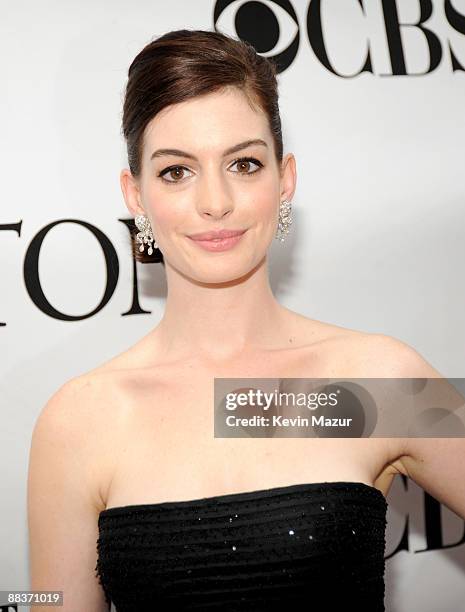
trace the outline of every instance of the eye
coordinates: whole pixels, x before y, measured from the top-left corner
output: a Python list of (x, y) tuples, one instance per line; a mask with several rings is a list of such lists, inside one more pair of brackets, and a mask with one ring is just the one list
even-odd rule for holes
[(233, 162), (233, 166), (239, 163), (239, 167), (246, 167), (246, 169), (250, 166), (250, 162), (259, 167), (251, 172), (244, 172), (240, 171), (235, 173), (242, 174), (249, 176), (254, 174), (260, 170), (264, 165), (258, 160), (254, 158), (248, 157), (243, 157), (238, 159)]
[[(175, 165), (164, 169), (157, 175), (165, 182), (174, 184), (179, 183), (186, 177), (181, 175), (186, 171), (190, 172), (185, 166)], [(260, 170), (264, 165), (257, 159), (250, 157), (243, 157), (238, 159), (233, 162), (232, 166), (239, 164), (239, 167), (245, 168), (249, 168), (251, 163), (259, 167), (251, 172), (245, 172), (240, 170), (233, 173), (242, 174), (246, 176), (251, 176)], [(166, 174), (172, 177), (176, 177), (175, 180), (169, 180), (164, 178)]]
[[(186, 167), (182, 166), (171, 166), (167, 168), (166, 168), (159, 173), (157, 177), (164, 177), (164, 176), (169, 173), (172, 177), (174, 175), (170, 174), (175, 172), (175, 171), (179, 173), (179, 170), (185, 171), (185, 170), (189, 171)], [(164, 181), (169, 183), (173, 183), (182, 182), (179, 180), (168, 180), (164, 178), (161, 179)]]

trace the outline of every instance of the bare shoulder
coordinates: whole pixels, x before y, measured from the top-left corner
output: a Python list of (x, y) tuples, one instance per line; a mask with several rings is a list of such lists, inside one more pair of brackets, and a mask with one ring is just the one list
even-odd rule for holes
[(419, 352), (407, 343), (390, 335), (379, 333), (374, 333), (336, 325), (316, 319), (312, 319), (292, 311), (287, 311), (293, 315), (296, 325), (308, 343), (323, 345), (333, 352), (338, 353), (345, 359), (367, 372), (366, 376), (377, 376), (372, 373), (375, 369), (381, 377), (385, 376), (400, 377), (440, 377), (441, 375)]
[(110, 474), (111, 463), (110, 458), (111, 438), (108, 434), (118, 420), (118, 412), (113, 420), (105, 422), (101, 412), (109, 416), (111, 407), (106, 397), (102, 380), (94, 376), (83, 375), (63, 383), (48, 400), (40, 412), (35, 424), (30, 444), (27, 493), (30, 575), (32, 591), (50, 589), (51, 585), (58, 584), (78, 609), (101, 611), (108, 610), (103, 591), (94, 573), (97, 560), (98, 514), (105, 506), (101, 485), (106, 482)]
[(38, 420), (51, 419), (69, 426), (69, 432), (80, 436), (81, 428), (88, 431), (110, 408), (115, 406), (114, 400), (117, 395), (115, 386), (116, 378), (113, 371), (99, 368), (77, 376), (61, 384), (48, 400), (41, 412)]
[[(465, 437), (457, 438), (445, 437), (441, 438), (425, 437), (399, 438), (386, 439), (391, 460), (389, 468), (394, 473), (400, 473), (409, 478), (433, 497), (465, 520), (465, 494), (462, 484), (465, 478)], [(354, 336), (355, 346), (359, 351), (359, 360), (358, 364), (362, 377), (423, 378), (442, 379), (448, 389), (447, 393), (457, 395), (456, 406), (464, 406), (463, 399), (456, 390), (452, 388), (439, 371), (434, 368), (418, 351), (408, 344), (394, 337), (382, 334), (369, 334), (360, 338), (360, 343)]]
[[(390, 335), (366, 332), (307, 319), (305, 323), (308, 329), (317, 330), (318, 344), (328, 375), (344, 376), (355, 378), (442, 378), (441, 373), (432, 366), (418, 351), (407, 343)], [(465, 454), (465, 440), (448, 440), (403, 438), (383, 438), (388, 466), (387, 474), (402, 474), (411, 478), (442, 500), (449, 501), (448, 506), (463, 514), (463, 502), (457, 499), (452, 492), (458, 481), (465, 476), (465, 472), (456, 469), (455, 476), (450, 464), (455, 456)], [(439, 471), (435, 477), (431, 477), (434, 464), (435, 453), (440, 446), (444, 472)], [(427, 456), (431, 466), (428, 474), (425, 469)], [(450, 487), (449, 491), (444, 494), (444, 487)], [(439, 468), (439, 459), (435, 464)], [(444, 485), (438, 484), (441, 479)], [(447, 466), (448, 474), (444, 474)], [(465, 465), (465, 455), (462, 464)]]
[[(415, 437), (391, 439), (393, 445), (400, 449), (400, 455), (393, 465), (398, 472), (408, 477), (437, 500), (465, 520), (465, 491), (462, 485), (465, 478), (465, 437)], [(437, 389), (444, 393), (445, 405), (457, 406), (457, 428), (463, 420), (464, 398), (450, 384), (441, 373), (437, 370), (415, 349), (406, 343), (392, 337), (383, 335), (373, 335), (371, 351), (373, 357), (383, 361), (382, 376), (403, 378), (429, 378), (440, 379)]]
[(442, 377), (441, 373), (434, 368), (417, 350), (404, 341), (386, 334), (367, 332), (335, 325), (320, 321), (305, 318), (307, 329), (330, 354), (332, 361), (345, 371), (353, 372), (352, 377), (386, 377), (407, 378), (426, 377), (431, 378)]
[(93, 507), (99, 512), (105, 505), (105, 491), (111, 476), (112, 445), (116, 442), (116, 434), (123, 426), (123, 419), (115, 376), (113, 372), (98, 370), (74, 377), (61, 385), (48, 400), (39, 414), (34, 427), (33, 438), (40, 438), (55, 441), (57, 452), (66, 447), (73, 455), (80, 466), (82, 479), (86, 481), (86, 492)]
[(371, 377), (414, 378), (437, 378), (442, 376), (418, 351), (407, 343), (392, 336), (378, 333), (364, 333), (359, 337), (353, 337), (348, 339), (351, 345), (353, 357), (364, 376)]

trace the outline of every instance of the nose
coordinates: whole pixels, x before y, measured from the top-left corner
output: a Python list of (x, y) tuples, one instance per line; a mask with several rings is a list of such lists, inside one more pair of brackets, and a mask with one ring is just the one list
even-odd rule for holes
[(208, 218), (217, 219), (221, 219), (226, 217), (232, 212), (233, 208), (232, 203), (221, 196), (217, 193), (216, 195), (212, 195), (208, 200), (204, 200), (199, 204), (198, 208), (201, 216)]
[(220, 219), (224, 218), (231, 214), (234, 208), (233, 202), (225, 186), (219, 178), (210, 175), (203, 180), (203, 184), (197, 196), (198, 200), (197, 209), (200, 215), (205, 218)]

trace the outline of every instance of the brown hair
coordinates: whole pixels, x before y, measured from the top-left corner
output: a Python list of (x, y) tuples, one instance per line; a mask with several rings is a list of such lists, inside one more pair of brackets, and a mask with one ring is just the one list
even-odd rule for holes
[[(144, 132), (148, 123), (164, 108), (198, 96), (219, 91), (229, 86), (235, 86), (245, 94), (252, 108), (260, 108), (267, 116), (274, 143), (276, 160), (279, 166), (283, 156), (281, 124), (278, 102), (277, 67), (273, 61), (259, 55), (250, 43), (232, 38), (215, 31), (181, 29), (169, 32), (147, 44), (134, 59), (129, 68), (123, 108), (122, 131), (127, 144), (129, 169), (134, 177), (140, 177)], [(160, 262), (164, 264), (162, 252), (156, 248), (149, 257), (146, 244), (144, 254), (138, 251), (139, 244), (134, 239), (136, 227), (132, 239), (134, 258), (143, 263)]]

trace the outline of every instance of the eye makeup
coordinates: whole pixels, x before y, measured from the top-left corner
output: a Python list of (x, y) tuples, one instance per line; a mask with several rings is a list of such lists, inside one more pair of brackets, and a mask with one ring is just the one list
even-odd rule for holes
[[(247, 176), (251, 176), (255, 174), (261, 170), (265, 166), (257, 158), (244, 156), (233, 161), (231, 165), (233, 166), (236, 164), (244, 162), (250, 162), (258, 166), (258, 168), (251, 172), (233, 172), (236, 174)], [(180, 180), (169, 180), (162, 178), (167, 174), (175, 170), (180, 169), (190, 171), (187, 167), (178, 164), (176, 165), (172, 165), (160, 171), (156, 176), (166, 183), (178, 184), (188, 177), (181, 178)]]

